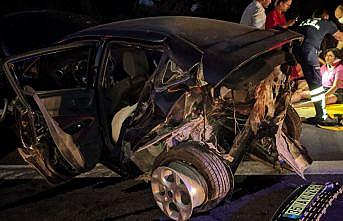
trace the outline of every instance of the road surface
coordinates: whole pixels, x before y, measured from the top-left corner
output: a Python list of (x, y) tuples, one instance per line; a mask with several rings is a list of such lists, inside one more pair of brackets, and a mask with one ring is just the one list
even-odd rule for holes
[[(168, 220), (154, 203), (148, 183), (140, 180), (124, 180), (112, 172), (101, 166), (97, 166), (95, 169), (84, 175), (78, 177), (65, 184), (57, 186), (50, 186), (42, 179), (40, 175), (25, 164), (19, 165), (20, 161), (15, 161), (15, 165), (8, 165), (13, 155), (2, 161), (3, 165), (0, 165), (0, 220), (54, 220), (58, 221), (69, 220)], [(305, 124), (302, 136), (302, 142), (308, 149), (312, 157), (315, 161), (306, 174), (307, 181), (293, 174), (279, 175), (270, 168), (255, 162), (244, 162), (239, 168), (235, 177), (235, 190), (231, 198), (224, 201), (216, 208), (204, 214), (195, 215), (192, 220), (216, 221), (221, 220), (247, 221), (258, 220), (269, 220), (282, 201), (298, 186), (307, 182), (318, 182), (338, 181), (343, 183), (343, 133), (327, 131)], [(343, 220), (343, 214), (337, 214), (338, 218), (329, 220)], [(328, 220), (327, 216), (322, 220)]]

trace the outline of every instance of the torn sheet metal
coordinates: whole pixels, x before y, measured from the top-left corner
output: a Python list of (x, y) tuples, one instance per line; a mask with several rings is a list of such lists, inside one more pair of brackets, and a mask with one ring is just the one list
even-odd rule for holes
[(276, 145), (279, 156), (280, 159), (287, 162), (289, 166), (291, 166), (298, 175), (305, 179), (304, 175), (304, 171), (310, 166), (309, 158), (308, 160), (305, 154), (301, 151), (302, 149), (301, 144), (294, 140), (292, 140), (283, 132), (281, 127), (279, 127), (279, 129), (276, 135), (275, 134), (276, 140)]
[[(194, 119), (187, 122), (183, 125), (173, 130), (164, 133), (159, 135), (152, 140), (148, 143), (141, 147), (136, 151), (131, 153), (130, 159), (137, 164), (140, 169), (145, 172), (149, 171), (152, 167), (156, 156), (160, 154), (161, 152), (169, 149), (181, 142), (190, 140), (194, 141), (205, 142), (209, 141), (208, 144), (211, 144), (210, 140), (213, 138), (213, 127), (205, 122), (204, 118), (200, 116), (200, 117)], [(214, 145), (208, 145), (211, 147)]]
[(278, 96), (280, 91), (280, 87), (284, 84), (286, 76), (282, 73), (279, 66), (274, 69), (274, 70), (265, 80), (261, 81), (259, 85), (256, 86), (255, 93), (255, 97), (256, 101), (252, 109), (251, 113), (249, 117), (249, 121), (254, 134), (256, 134), (260, 123), (262, 120), (268, 117), (270, 118), (274, 117), (277, 103), (276, 100)]
[[(280, 67), (277, 67), (267, 78), (259, 83), (255, 88), (255, 102), (252, 109), (251, 109), (249, 118), (243, 130), (236, 136), (232, 147), (229, 153), (230, 165), (234, 168), (236, 168), (251, 141), (259, 137), (263, 138), (265, 136), (273, 138), (275, 136), (275, 147), (281, 161), (286, 161), (294, 170), (297, 173), (302, 177), (305, 169), (309, 167), (311, 161), (306, 152), (298, 141), (292, 139), (282, 130), (288, 105), (289, 97), (286, 81), (286, 76), (281, 72)], [(275, 124), (276, 129), (266, 131), (265, 129), (261, 129), (263, 124), (266, 124), (268, 128)], [(262, 135), (261, 133), (268, 133)]]
[(213, 135), (213, 126), (207, 124), (203, 117), (199, 117), (195, 119), (190, 121), (184, 125), (180, 128), (172, 132), (171, 137), (167, 138), (165, 142), (165, 143), (167, 147), (171, 147), (176, 145), (181, 142), (188, 140), (205, 142), (209, 140)]
[(53, 139), (57, 147), (64, 158), (76, 171), (81, 172), (84, 170), (86, 162), (84, 158), (79, 149), (74, 142), (72, 136), (66, 133), (60, 128), (58, 124), (50, 115), (47, 111), (40, 99), (36, 93), (33, 88), (27, 87), (28, 92), (32, 93), (32, 95), (38, 107), (42, 113), (48, 128)]

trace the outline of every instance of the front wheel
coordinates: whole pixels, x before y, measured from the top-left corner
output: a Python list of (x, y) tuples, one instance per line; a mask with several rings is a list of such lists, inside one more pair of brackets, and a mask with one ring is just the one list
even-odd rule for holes
[(233, 175), (229, 167), (228, 168), (219, 156), (195, 142), (187, 142), (179, 145), (167, 152), (161, 154), (155, 161), (155, 169), (152, 174), (151, 185), (155, 201), (162, 211), (170, 218), (176, 220), (186, 220), (190, 218), (193, 212), (204, 212), (214, 207), (226, 196), (233, 190)]

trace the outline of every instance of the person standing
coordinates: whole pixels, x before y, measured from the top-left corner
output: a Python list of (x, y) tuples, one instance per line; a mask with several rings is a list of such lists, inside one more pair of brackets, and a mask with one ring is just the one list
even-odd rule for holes
[(296, 57), (302, 68), (304, 75), (306, 81), (310, 89), (311, 100), (314, 105), (316, 113), (316, 117), (308, 119), (308, 122), (323, 125), (334, 125), (337, 123), (332, 119), (328, 118), (325, 108), (325, 91), (322, 86), (322, 82), (320, 72), (320, 67), (319, 63), (318, 54), (322, 40), (326, 34), (330, 34), (338, 40), (343, 40), (343, 32), (339, 31), (335, 23), (329, 21), (327, 15), (323, 16), (325, 11), (323, 10), (316, 10), (312, 17), (301, 22), (297, 28), (297, 31), (303, 35), (304, 39), (301, 45), (294, 48), (294, 53)]
[(287, 28), (290, 26), (294, 25), (295, 21), (295, 19), (292, 19), (287, 21), (284, 13), (289, 9), (292, 3), (292, 0), (276, 0), (274, 9), (270, 11), (266, 17), (266, 21), (265, 28), (268, 29), (274, 28), (277, 27)]
[(245, 9), (242, 15), (240, 22), (240, 24), (242, 24), (262, 29), (265, 29), (266, 16), (265, 12), (265, 8), (267, 8), (271, 2), (271, 0), (253, 0)]

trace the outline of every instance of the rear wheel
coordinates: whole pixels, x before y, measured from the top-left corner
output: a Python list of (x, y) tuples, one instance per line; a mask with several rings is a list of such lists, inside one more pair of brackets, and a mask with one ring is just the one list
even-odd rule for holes
[(157, 204), (166, 215), (175, 220), (184, 220), (190, 218), (193, 211), (198, 212), (204, 212), (214, 207), (227, 195), (233, 190), (233, 176), (229, 167), (221, 160), (219, 156), (195, 142), (187, 142), (179, 145), (167, 152), (161, 154), (155, 161), (155, 169), (152, 175), (151, 185), (154, 197)]

